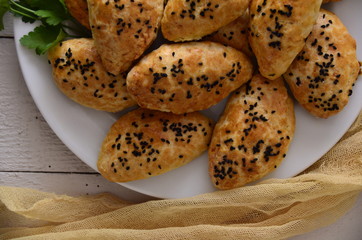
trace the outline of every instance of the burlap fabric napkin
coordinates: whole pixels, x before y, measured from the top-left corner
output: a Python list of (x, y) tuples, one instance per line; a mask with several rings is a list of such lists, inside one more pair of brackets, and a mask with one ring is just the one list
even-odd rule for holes
[(352, 207), (357, 197), (362, 190), (362, 112), (356, 122), (335, 147), (309, 169), (297, 177), (282, 180), (276, 179), (267, 180), (257, 185), (228, 191), (220, 191), (184, 199), (151, 201), (146, 203), (136, 204), (129, 203), (108, 194), (82, 197), (78, 198), (26, 189), (0, 186), (0, 239), (85, 239), (196, 239), (283, 239), (328, 225), (336, 220)]

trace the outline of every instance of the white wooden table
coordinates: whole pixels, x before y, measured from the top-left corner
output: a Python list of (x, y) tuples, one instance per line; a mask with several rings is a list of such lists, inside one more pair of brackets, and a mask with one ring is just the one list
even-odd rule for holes
[[(77, 158), (56, 136), (45, 121), (32, 100), (22, 76), (16, 54), (13, 36), (12, 17), (7, 14), (5, 23), (6, 27), (5, 31), (0, 32), (0, 185), (27, 187), (61, 194), (76, 195), (92, 194), (103, 192), (110, 192), (127, 200), (139, 202), (151, 199), (151, 198), (127, 189), (117, 184), (108, 182)], [(354, 208), (342, 218), (332, 225), (292, 239), (329, 239), (358, 240), (362, 239), (362, 194)]]

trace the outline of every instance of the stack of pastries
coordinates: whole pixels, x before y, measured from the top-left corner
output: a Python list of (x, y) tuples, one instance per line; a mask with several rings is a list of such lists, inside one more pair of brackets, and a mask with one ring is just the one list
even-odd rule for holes
[[(354, 84), (358, 76), (360, 66), (356, 56), (356, 43), (338, 17), (331, 12), (321, 9), (322, 0), (156, 0), (76, 0), (66, 1), (69, 11), (81, 23), (92, 31), (93, 39), (72, 39), (63, 42), (49, 50), (49, 62), (52, 66), (55, 83), (64, 94), (79, 104), (102, 111), (118, 112), (135, 105), (141, 107), (122, 116), (112, 126), (102, 144), (99, 155), (98, 168), (101, 174), (110, 181), (121, 182), (143, 179), (164, 173), (188, 163), (208, 149), (209, 172), (212, 183), (219, 189), (229, 189), (239, 187), (263, 177), (279, 166), (286, 155), (294, 134), (296, 124), (293, 100), (288, 91), (288, 87), (300, 105), (316, 117), (327, 118), (338, 113), (346, 106)], [(199, 112), (215, 105), (229, 96), (224, 112), (216, 123)], [(145, 55), (147, 50), (161, 32), (169, 42)]]

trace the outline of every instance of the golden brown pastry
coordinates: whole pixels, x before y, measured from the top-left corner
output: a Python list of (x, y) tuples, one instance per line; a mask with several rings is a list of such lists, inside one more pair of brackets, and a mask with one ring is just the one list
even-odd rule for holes
[(179, 42), (185, 41), (198, 40), (205, 36), (214, 32), (219, 29), (219, 28), (228, 24), (243, 14), (247, 8), (250, 0), (193, 0), (188, 1), (186, 0), (169, 0), (165, 8), (161, 24), (163, 36), (170, 41)]
[(64, 1), (69, 12), (77, 21), (87, 28), (90, 29), (89, 19), (88, 15), (88, 11), (87, 0), (64, 0)]
[(248, 9), (243, 15), (224, 27), (222, 27), (216, 32), (206, 39), (208, 40), (221, 43), (232, 47), (244, 53), (250, 57), (254, 56), (250, 47), (248, 39), (248, 31), (250, 15)]
[(356, 54), (356, 42), (338, 17), (334, 14), (328, 11), (322, 9), (311, 34), (308, 39), (304, 48), (294, 61), (284, 76), (298, 102), (308, 111), (315, 116), (322, 118), (327, 118), (340, 112), (348, 103), (349, 97), (352, 93), (352, 87), (358, 76), (360, 66)]
[(295, 124), (294, 108), (292, 99), (289, 97), (287, 91), (281, 78), (274, 81), (269, 81), (260, 75), (255, 75), (252, 80), (235, 92), (229, 100), (225, 110), (215, 127), (212, 138), (209, 150), (209, 173), (213, 183), (218, 189), (229, 189), (239, 187), (263, 177), (275, 169), (285, 157), (294, 134)]
[(251, 46), (259, 64), (259, 70), (262, 75), (268, 79), (273, 80), (278, 78), (285, 73), (292, 62), (297, 55), (305, 45), (305, 40), (310, 33), (317, 18), (322, 0), (252, 0), (250, 7), (250, 15), (251, 13), (249, 40)]
[(181, 115), (177, 115), (144, 109), (138, 109), (123, 116), (112, 126), (103, 143), (99, 156), (98, 164), (98, 169), (103, 176), (107, 179), (114, 182), (124, 182), (146, 178), (164, 173), (179, 167), (188, 163), (197, 157), (206, 150), (211, 137), (213, 124), (211, 120), (199, 113), (194, 113)]
[(253, 66), (247, 56), (240, 52), (230, 47), (226, 47), (218, 43), (208, 42), (193, 42), (191, 43), (175, 44), (162, 46), (145, 57), (130, 71), (127, 77), (127, 86), (130, 93), (141, 107), (151, 109), (179, 114), (207, 109), (228, 96), (229, 94), (251, 78), (253, 70)]
[(52, 66), (54, 80), (59, 89), (67, 96), (74, 101), (82, 105), (99, 110), (114, 112), (120, 111), (136, 104), (127, 92), (125, 76), (115, 76), (106, 72), (102, 64), (93, 40), (84, 38), (82, 39), (76, 39), (65, 41), (54, 47), (48, 53), (49, 62)]
[(103, 63), (108, 72), (117, 75), (129, 69), (134, 61), (140, 57), (156, 38), (162, 16), (164, 1), (160, 0), (115, 1), (105, 0), (88, 0), (89, 14), (89, 18), (94, 39)]

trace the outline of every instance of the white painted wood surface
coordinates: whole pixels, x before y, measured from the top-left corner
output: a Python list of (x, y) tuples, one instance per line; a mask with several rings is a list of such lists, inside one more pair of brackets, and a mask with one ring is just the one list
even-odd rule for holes
[[(125, 199), (137, 202), (145, 201), (151, 198), (127, 189), (117, 184), (111, 183), (106, 180), (87, 166), (70, 151), (55, 135), (43, 118), (32, 100), (22, 76), (16, 55), (12, 27), (12, 18), (9, 14), (5, 17), (5, 31), (0, 32), (0, 185), (27, 187), (60, 194), (79, 195), (109, 192)], [(293, 237), (294, 240), (310, 239), (347, 240), (362, 240), (362, 193), (354, 208), (332, 225), (301, 236)]]
[(4, 22), (5, 28), (4, 30), (0, 32), (0, 36), (3, 37), (12, 37), (13, 35), (13, 26), (12, 15), (10, 13), (6, 13), (5, 15)]

